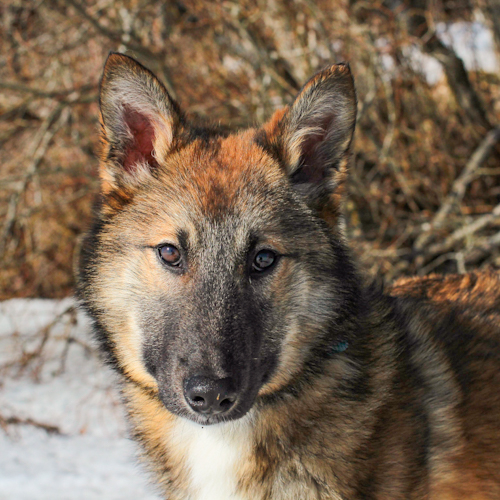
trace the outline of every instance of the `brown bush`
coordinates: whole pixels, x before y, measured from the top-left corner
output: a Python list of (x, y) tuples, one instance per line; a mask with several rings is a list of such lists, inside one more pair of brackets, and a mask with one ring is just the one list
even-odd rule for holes
[[(70, 294), (73, 286), (72, 262), (79, 237), (89, 224), (92, 200), (98, 190), (97, 173), (98, 124), (97, 87), (104, 60), (110, 50), (126, 51), (156, 72), (185, 109), (202, 118), (242, 127), (262, 121), (276, 109), (291, 101), (299, 86), (318, 69), (333, 62), (349, 60), (357, 82), (360, 112), (351, 170), (350, 193), (346, 209), (352, 245), (366, 268), (390, 281), (398, 276), (434, 270), (448, 272), (490, 265), (500, 268), (500, 130), (495, 128), (500, 116), (500, 76), (464, 70), (461, 60), (435, 34), (436, 22), (470, 21), (484, 13), (498, 41), (497, 0), (458, 1), (253, 0), (212, 2), (197, 0), (174, 1), (54, 0), (6, 0), (0, 7), (2, 19), (0, 30), (0, 186), (1, 248), (0, 298), (19, 296), (59, 297)], [(431, 87), (419, 71), (412, 53), (417, 49), (442, 63), (446, 77)]]

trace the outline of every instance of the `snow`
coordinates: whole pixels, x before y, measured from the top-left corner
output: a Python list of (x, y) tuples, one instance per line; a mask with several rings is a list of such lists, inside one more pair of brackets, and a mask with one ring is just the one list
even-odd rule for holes
[[(435, 27), (437, 36), (444, 44), (453, 49), (462, 60), (466, 69), (470, 71), (483, 71), (487, 73), (497, 73), (500, 69), (500, 64), (495, 49), (493, 34), (483, 20), (469, 22), (437, 23)], [(429, 85), (435, 85), (444, 78), (444, 70), (437, 58), (425, 53), (416, 45), (410, 45), (403, 48), (403, 52), (411, 61), (415, 69), (424, 75)], [(385, 72), (383, 76), (389, 79), (393, 76), (397, 69), (394, 59), (382, 50), (382, 64)], [(389, 45), (388, 39), (382, 38), (376, 41), (376, 45), (380, 50)]]
[(437, 23), (436, 28), (438, 35), (446, 45), (453, 48), (456, 53), (463, 61), (467, 70), (481, 70), (490, 73), (495, 73), (499, 71), (499, 62), (496, 55), (493, 33), (488, 29), (486, 25), (479, 21), (469, 22), (464, 21), (451, 23)]
[[(30, 419), (40, 424), (58, 427), (59, 433), (52, 433), (30, 424), (0, 426), (0, 500), (105, 500), (151, 500), (160, 498), (148, 481), (148, 476), (136, 458), (136, 445), (127, 438), (126, 423), (120, 403), (114, 374), (100, 362), (89, 335), (89, 324), (83, 314), (70, 309), (74, 304), (73, 300), (14, 299), (0, 303), (0, 421), (14, 417), (23, 421)], [(40, 355), (30, 358), (28, 354), (38, 351)]]

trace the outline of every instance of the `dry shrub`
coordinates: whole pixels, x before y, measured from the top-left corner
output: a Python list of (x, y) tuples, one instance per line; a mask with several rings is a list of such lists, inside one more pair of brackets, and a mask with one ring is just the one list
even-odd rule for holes
[[(353, 247), (368, 270), (390, 280), (402, 275), (438, 271), (450, 272), (490, 265), (500, 267), (500, 157), (498, 129), (493, 128), (500, 116), (500, 80), (498, 75), (460, 71), (460, 60), (434, 36), (434, 23), (471, 20), (485, 12), (488, 21), (495, 0), (427, 2), (423, 0), (387, 1), (307, 0), (182, 1), (47, 0), (6, 0), (0, 7), (0, 121), (1, 247), (0, 298), (19, 296), (61, 297), (71, 293), (73, 283), (72, 264), (79, 237), (89, 224), (92, 199), (97, 191), (97, 86), (103, 63), (109, 50), (127, 51), (155, 71), (185, 108), (200, 118), (243, 127), (263, 121), (276, 109), (290, 102), (302, 83), (317, 70), (333, 62), (349, 60), (357, 82), (360, 112), (346, 210)], [(448, 77), (431, 86), (418, 70), (414, 57), (415, 49), (443, 62)], [(478, 146), (483, 157), (472, 157)]]

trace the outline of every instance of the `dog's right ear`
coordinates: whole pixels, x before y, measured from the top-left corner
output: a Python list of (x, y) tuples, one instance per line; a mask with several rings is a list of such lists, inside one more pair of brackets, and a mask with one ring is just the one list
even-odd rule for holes
[(258, 134), (257, 139), (280, 163), (288, 175), (291, 185), (301, 194), (308, 205), (313, 208), (333, 227), (337, 227), (346, 179), (350, 147), (355, 128), (357, 104), (353, 77), (347, 64), (341, 63), (326, 68), (318, 73), (306, 83), (290, 106), (277, 112)]
[(106, 62), (101, 82), (100, 91), (102, 155), (101, 169), (102, 189), (104, 193), (138, 184), (161, 164), (172, 149), (176, 132), (180, 124), (181, 116), (178, 106), (169, 95), (162, 83), (147, 69), (130, 57), (117, 53), (111, 53)]

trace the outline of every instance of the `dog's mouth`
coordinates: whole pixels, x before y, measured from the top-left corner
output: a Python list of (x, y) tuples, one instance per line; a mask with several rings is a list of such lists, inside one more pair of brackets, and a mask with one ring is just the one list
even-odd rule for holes
[(274, 364), (265, 362), (261, 359), (253, 358), (254, 363), (249, 363), (231, 372), (225, 372), (230, 375), (222, 378), (212, 375), (220, 371), (220, 367), (212, 368), (205, 365), (188, 367), (173, 365), (170, 370), (156, 370), (155, 373), (159, 389), (159, 397), (166, 409), (173, 414), (201, 425), (211, 425), (239, 420), (247, 414), (255, 404), (261, 389), (270, 379), (273, 373)]
[(160, 393), (160, 399), (167, 410), (172, 413), (178, 416), (204, 426), (208, 426), (216, 424), (234, 421), (244, 417), (251, 409), (254, 405), (258, 389), (248, 394), (242, 395), (234, 401), (230, 408), (224, 411), (209, 411), (201, 412), (193, 409), (186, 399), (178, 404), (173, 403), (171, 398), (164, 396)]
[(253, 403), (249, 405), (235, 407), (234, 410), (219, 414), (201, 414), (193, 412), (187, 411), (181, 416), (184, 418), (186, 418), (198, 424), (205, 426), (229, 422), (237, 420), (245, 416), (252, 407)]

